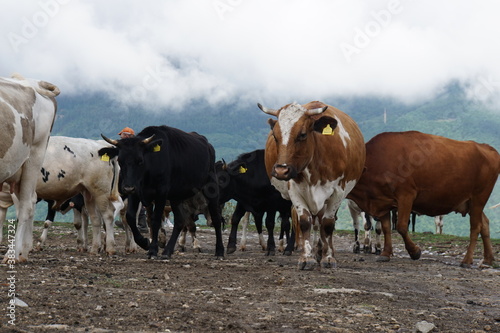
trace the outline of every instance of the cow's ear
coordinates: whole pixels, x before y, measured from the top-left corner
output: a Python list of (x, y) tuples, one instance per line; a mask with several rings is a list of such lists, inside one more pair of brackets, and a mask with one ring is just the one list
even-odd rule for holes
[(102, 157), (104, 156), (108, 156), (109, 158), (113, 158), (117, 156), (119, 151), (118, 148), (112, 147), (105, 147), (98, 150), (98, 155)]
[(270, 126), (271, 130), (273, 129), (277, 121), (278, 120), (270, 118), (269, 120), (268, 118), (268, 123)]
[(157, 139), (159, 140), (155, 140), (147, 144), (146, 149), (148, 151), (157, 152), (161, 151), (162, 147), (161, 147), (163, 143), (163, 139)]
[(315, 131), (325, 135), (332, 135), (334, 134), (333, 130), (337, 127), (337, 123), (338, 123), (336, 119), (328, 116), (324, 116), (315, 121), (313, 126), (314, 130)]

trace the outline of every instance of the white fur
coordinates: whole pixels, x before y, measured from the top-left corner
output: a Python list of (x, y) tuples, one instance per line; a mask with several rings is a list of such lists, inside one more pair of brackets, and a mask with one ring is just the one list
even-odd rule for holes
[(287, 146), (290, 139), (291, 133), (292, 128), (303, 115), (307, 110), (299, 104), (294, 102), (285, 109), (281, 110), (278, 119), (280, 126), (282, 138), (282, 145)]

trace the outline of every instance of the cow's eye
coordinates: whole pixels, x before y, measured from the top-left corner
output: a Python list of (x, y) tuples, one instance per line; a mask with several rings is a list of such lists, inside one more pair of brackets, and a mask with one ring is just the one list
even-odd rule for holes
[(307, 133), (300, 133), (297, 137), (297, 141), (302, 141), (306, 140), (307, 136)]

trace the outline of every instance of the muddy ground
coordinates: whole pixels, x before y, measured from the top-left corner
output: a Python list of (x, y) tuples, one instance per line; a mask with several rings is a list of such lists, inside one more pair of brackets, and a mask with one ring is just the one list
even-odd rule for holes
[[(124, 250), (124, 231), (116, 230), (116, 236), (119, 253), (114, 257), (98, 256), (76, 252), (76, 239), (70, 223), (52, 227), (45, 250), (31, 254), (28, 263), (16, 265), (15, 284), (17, 298), (23, 303), (15, 307), (15, 325), (9, 325), (7, 266), (0, 267), (0, 293), (1, 309), (0, 332), (405, 332), (426, 331), (431, 328), (431, 332), (500, 332), (500, 271), (496, 269), (478, 269), (477, 264), (482, 254), (478, 245), (474, 268), (466, 269), (458, 267), (466, 248), (464, 244), (453, 238), (440, 236), (413, 237), (426, 250), (419, 261), (410, 260), (401, 243), (401, 236), (394, 234), (395, 256), (389, 263), (379, 263), (373, 254), (352, 254), (351, 234), (341, 233), (334, 239), (338, 268), (331, 270), (301, 271), (297, 270), (297, 255), (266, 257), (258, 244), (255, 232), (251, 232), (246, 252), (238, 251), (222, 260), (214, 260), (214, 231), (206, 229), (200, 230), (199, 235), (205, 251), (199, 254), (191, 249), (184, 253), (176, 253), (170, 261), (147, 260), (145, 252), (125, 255)], [(500, 259), (500, 241), (494, 247), (496, 258)], [(6, 253), (6, 246), (0, 246), (2, 253)], [(228, 235), (226, 230), (224, 237), (226, 244)]]

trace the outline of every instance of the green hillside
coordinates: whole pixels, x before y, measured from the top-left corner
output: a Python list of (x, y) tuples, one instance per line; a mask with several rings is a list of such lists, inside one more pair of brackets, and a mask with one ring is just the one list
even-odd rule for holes
[[(268, 116), (258, 109), (255, 103), (242, 105), (235, 104), (212, 108), (198, 102), (174, 112), (166, 109), (146, 110), (139, 108), (129, 108), (119, 105), (103, 95), (83, 96), (66, 96), (62, 95), (58, 98), (59, 108), (52, 134), (99, 139), (101, 133), (115, 139), (120, 129), (126, 126), (134, 128), (137, 132), (146, 126), (163, 124), (189, 131), (195, 131), (206, 136), (216, 149), (218, 159), (232, 160), (241, 153), (264, 147), (269, 127), (267, 123)], [(322, 101), (340, 109), (348, 114), (359, 124), (366, 141), (381, 132), (414, 130), (440, 135), (459, 140), (472, 140), (489, 144), (500, 151), (500, 112), (491, 110), (478, 103), (468, 100), (461, 86), (454, 83), (433, 99), (418, 103), (406, 104), (393, 99), (373, 96), (351, 97), (333, 97)], [(444, 232), (459, 235), (468, 235), (468, 219), (451, 213), (445, 220)], [(495, 210), (486, 209), (486, 214), (490, 217), (492, 236), (500, 239), (500, 208)], [(417, 231), (434, 231), (433, 219), (421, 217), (417, 223)], [(340, 211), (339, 228), (351, 229), (350, 219), (344, 206)], [(497, 185), (487, 207), (500, 202), (500, 185)], [(43, 219), (42, 213), (38, 213), (37, 219)], [(275, 108), (281, 105), (267, 105)], [(297, 101), (303, 103), (309, 101)]]

